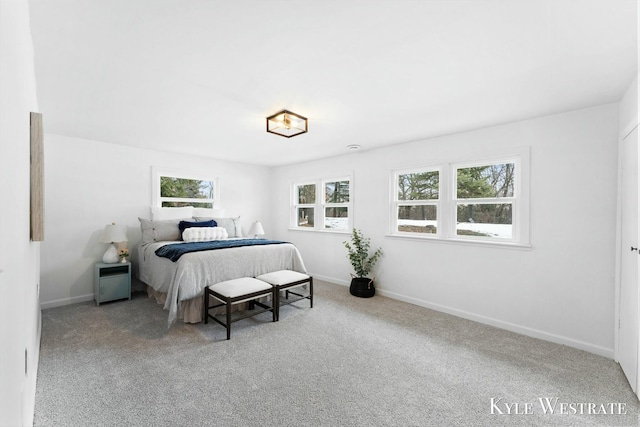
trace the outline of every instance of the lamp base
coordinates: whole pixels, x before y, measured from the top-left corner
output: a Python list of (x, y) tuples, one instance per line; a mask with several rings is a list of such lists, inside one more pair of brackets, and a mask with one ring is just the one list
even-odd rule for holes
[(103, 256), (103, 262), (106, 263), (116, 263), (119, 261), (119, 257), (118, 252), (116, 246), (112, 243), (107, 250)]

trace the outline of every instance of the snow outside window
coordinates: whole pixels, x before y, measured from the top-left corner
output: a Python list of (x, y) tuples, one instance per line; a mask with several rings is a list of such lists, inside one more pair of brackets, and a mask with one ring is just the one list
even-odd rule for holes
[(467, 236), (491, 239), (502, 239), (511, 240), (514, 236), (514, 209), (518, 203), (515, 196), (516, 176), (516, 166), (515, 162), (488, 164), (484, 163), (466, 167), (456, 167), (454, 176), (456, 193), (455, 197), (456, 215), (456, 236)]
[(292, 185), (292, 228), (320, 231), (340, 231), (349, 232), (352, 228), (352, 180), (350, 176), (336, 178), (320, 179), (299, 182)]
[(394, 209), (396, 216), (395, 232), (400, 232), (426, 234), (437, 234), (439, 226), (438, 221), (438, 211), (440, 187), (440, 170), (424, 169), (400, 172), (395, 175), (396, 200)]
[(430, 238), (438, 240), (491, 242), (524, 246), (529, 246), (529, 148), (516, 149), (517, 154), (506, 156), (498, 156), (484, 160), (441, 164), (428, 167), (394, 171), (392, 177), (391, 235)]

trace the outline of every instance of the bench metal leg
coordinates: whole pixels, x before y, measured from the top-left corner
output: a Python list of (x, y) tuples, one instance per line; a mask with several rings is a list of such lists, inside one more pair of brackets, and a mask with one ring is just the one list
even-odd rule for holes
[[(280, 308), (281, 306), (293, 303), (307, 298), (310, 302), (310, 308), (313, 308), (313, 278), (309, 277), (308, 279), (301, 282), (293, 282), (293, 287), (292, 284), (277, 285), (273, 285), (276, 290), (277, 299), (276, 303), (277, 317), (279, 321)], [(289, 290), (291, 288), (305, 283), (308, 283), (309, 289), (308, 295), (303, 294)], [(283, 289), (285, 293), (285, 299), (283, 302), (280, 298), (280, 293)], [(290, 301), (289, 302), (290, 295), (298, 297)]]
[(208, 320), (209, 316), (208, 314), (209, 306), (209, 294), (206, 288), (204, 291), (203, 306), (203, 308), (204, 324), (208, 324)]
[(232, 305), (230, 299), (227, 299), (226, 304), (226, 322), (227, 340), (230, 340), (231, 328), (231, 307)]

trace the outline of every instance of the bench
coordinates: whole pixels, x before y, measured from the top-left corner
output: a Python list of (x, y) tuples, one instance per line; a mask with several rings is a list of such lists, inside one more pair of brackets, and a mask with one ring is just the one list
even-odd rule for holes
[[(208, 324), (209, 317), (227, 329), (227, 340), (230, 340), (231, 327), (231, 323), (268, 311), (272, 311), (272, 320), (274, 323), (277, 319), (277, 298), (274, 287), (264, 281), (248, 277), (220, 282), (205, 288), (204, 297), (204, 306), (203, 315), (205, 324)], [(231, 313), (232, 305), (236, 304), (249, 301), (249, 310), (243, 315), (232, 318)], [(226, 322), (222, 321), (213, 315), (209, 314), (210, 309), (226, 306)], [(271, 297), (271, 307), (257, 300), (263, 297)], [(209, 300), (212, 297), (223, 303), (210, 306)], [(255, 311), (254, 304), (263, 308)]]
[[(306, 274), (289, 270), (280, 270), (273, 272), (264, 274), (256, 277), (256, 279), (267, 283), (273, 286), (275, 299), (274, 305), (276, 309), (276, 320), (279, 320), (279, 316), (280, 306), (293, 303), (305, 299), (310, 300), (310, 307), (313, 308), (313, 278)], [(291, 288), (302, 286), (309, 283), (309, 292), (305, 295), (291, 291)], [(281, 291), (285, 291), (285, 298), (283, 301), (280, 295)], [(297, 297), (289, 299), (289, 294), (295, 295)]]

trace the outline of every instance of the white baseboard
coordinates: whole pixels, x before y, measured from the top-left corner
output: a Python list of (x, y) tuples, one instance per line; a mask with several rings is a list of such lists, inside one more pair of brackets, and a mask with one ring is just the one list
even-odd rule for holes
[[(535, 338), (567, 346), (585, 351), (605, 357), (610, 359), (614, 359), (614, 349), (602, 347), (578, 340), (512, 323), (442, 305), (433, 303), (415, 298), (376, 288), (376, 292), (380, 295), (437, 311), (449, 314), (466, 319)], [(315, 278), (328, 282), (345, 286), (349, 286), (350, 282), (325, 276), (311, 274)]]
[(45, 309), (63, 306), (83, 302), (90, 301), (94, 300), (94, 293), (85, 295), (74, 297), (60, 299), (51, 301), (43, 302), (41, 304), (41, 309)]
[(349, 286), (350, 284), (350, 280), (344, 280), (336, 279), (331, 277), (309, 273), (313, 278), (327, 282), (344, 286)]

